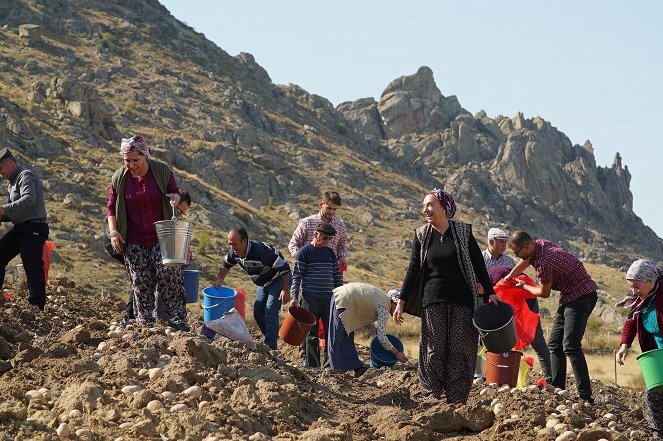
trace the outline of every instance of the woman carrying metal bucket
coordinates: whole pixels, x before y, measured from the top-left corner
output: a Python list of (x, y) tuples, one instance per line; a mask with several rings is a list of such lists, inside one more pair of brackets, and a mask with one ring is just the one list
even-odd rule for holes
[(471, 225), (452, 220), (456, 210), (456, 205), (451, 195), (441, 189), (433, 189), (424, 198), (422, 206), (427, 223), (415, 230), (410, 261), (401, 292), (401, 297), (393, 314), (396, 323), (403, 323), (402, 313), (405, 312), (422, 317), (422, 324), (419, 359), (419, 376), (424, 400), (438, 400), (445, 394), (447, 402), (457, 404), (466, 402), (471, 388), (476, 364), (478, 332), (472, 322), (474, 310), (487, 301), (497, 304), (498, 299), (493, 291), (481, 251), (472, 233)]
[(155, 302), (155, 291), (157, 288), (163, 301), (170, 326), (178, 330), (188, 331), (189, 327), (186, 322), (185, 292), (183, 287), (181, 268), (164, 266), (154, 223), (169, 218), (180, 201), (180, 192), (173, 173), (169, 166), (151, 158), (148, 143), (139, 135), (122, 139), (120, 153), (124, 160), (124, 166), (115, 171), (112, 177), (107, 207), (108, 223), (113, 250), (124, 255), (124, 263), (131, 278), (135, 317), (138, 324), (152, 327), (156, 321), (152, 314)]
[[(638, 259), (630, 266), (627, 272), (626, 277), (630, 290), (630, 295), (618, 304), (626, 307), (631, 306), (631, 310), (626, 319), (623, 328), (620, 348), (616, 354), (616, 360), (619, 364), (623, 365), (629, 348), (637, 335), (640, 347), (643, 353), (663, 348), (663, 274), (658, 266), (652, 260)], [(663, 390), (654, 391), (646, 389), (644, 393), (644, 401), (647, 419), (657, 439), (663, 437)], [(658, 369), (659, 374), (663, 368), (659, 364)]]

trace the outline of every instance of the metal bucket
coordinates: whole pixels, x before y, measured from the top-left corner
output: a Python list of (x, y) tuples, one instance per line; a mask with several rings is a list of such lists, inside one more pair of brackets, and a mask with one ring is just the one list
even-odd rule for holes
[(162, 220), (154, 223), (158, 238), (162, 257), (162, 263), (167, 266), (177, 266), (189, 264), (187, 257), (192, 235), (193, 222), (178, 220)]

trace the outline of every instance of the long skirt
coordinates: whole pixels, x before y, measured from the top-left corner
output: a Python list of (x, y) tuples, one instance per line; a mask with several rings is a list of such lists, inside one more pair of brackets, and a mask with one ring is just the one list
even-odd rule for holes
[(452, 304), (447, 302), (439, 302), (427, 306), (423, 308), (418, 370), (422, 392), (425, 397), (441, 398), (442, 394), (446, 394), (447, 401), (451, 403), (467, 401), (472, 385), (476, 362), (478, 332), (472, 322), (473, 312), (471, 308)]
[(161, 252), (158, 244), (151, 247), (147, 247), (134, 244), (127, 244), (124, 256), (125, 266), (131, 278), (134, 303), (134, 311), (137, 323), (145, 325), (153, 325), (155, 321), (153, 314), (155, 303), (155, 293), (157, 289), (163, 302), (166, 318), (186, 320), (187, 311), (185, 301), (185, 293), (183, 285), (183, 274), (181, 268), (163, 266)]
[(645, 391), (644, 394), (645, 411), (647, 420), (652, 430), (656, 432), (659, 437), (663, 437), (663, 392), (657, 392)]
[(337, 309), (335, 306), (334, 297), (332, 297), (331, 301), (327, 347), (328, 359), (331, 368), (336, 370), (345, 371), (357, 369), (364, 367), (359, 358), (354, 341), (355, 332), (347, 333), (340, 318), (340, 314), (346, 309), (344, 308)]

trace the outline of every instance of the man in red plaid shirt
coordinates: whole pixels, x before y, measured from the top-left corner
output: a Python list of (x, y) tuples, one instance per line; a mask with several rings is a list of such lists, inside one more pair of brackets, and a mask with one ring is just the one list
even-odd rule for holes
[[(323, 195), (323, 200), (319, 202), (320, 212), (316, 214), (309, 216), (300, 220), (296, 229), (289, 243), (288, 248), (294, 258), (299, 249), (310, 243), (313, 239), (318, 223), (323, 222), (329, 223), (336, 231), (336, 235), (332, 237), (327, 246), (331, 248), (335, 253), (338, 260), (341, 276), (347, 268), (347, 236), (346, 227), (343, 221), (335, 217), (336, 211), (341, 207), (342, 203), (340, 195), (336, 192), (332, 191), (326, 191)], [(319, 336), (322, 348), (325, 349), (325, 331), (321, 322), (319, 325), (320, 331)]]
[(588, 274), (581, 261), (553, 242), (542, 239), (533, 240), (530, 235), (523, 231), (516, 231), (511, 235), (509, 247), (520, 260), (512, 270), (507, 279), (520, 273), (530, 265), (535, 269), (540, 285), (534, 288), (521, 282), (515, 286), (521, 287), (537, 297), (548, 298), (552, 289), (560, 292), (559, 305), (548, 342), (551, 353), (552, 375), (552, 385), (565, 390), (566, 380), (566, 357), (568, 357), (574, 372), (576, 386), (580, 399), (593, 403), (592, 392), (587, 364), (582, 349), (582, 339), (588, 319), (597, 302), (597, 285)]

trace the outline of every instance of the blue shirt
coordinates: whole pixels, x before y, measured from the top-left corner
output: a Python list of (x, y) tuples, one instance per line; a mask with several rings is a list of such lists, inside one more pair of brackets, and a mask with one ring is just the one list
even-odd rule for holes
[(656, 306), (656, 302), (651, 302), (649, 306), (645, 308), (642, 312), (642, 321), (644, 329), (648, 332), (653, 335), (656, 344), (659, 349), (663, 348), (663, 334), (662, 334), (657, 321)]
[(283, 275), (290, 272), (290, 268), (288, 263), (284, 258), (281, 252), (277, 250), (268, 243), (249, 240), (247, 245), (246, 256), (241, 257), (231, 248), (225, 258), (223, 264), (224, 267), (229, 269), (238, 264), (243, 268), (255, 285), (260, 286), (268, 286), (273, 281)]
[(343, 285), (342, 277), (339, 270), (338, 260), (333, 250), (326, 246), (316, 248), (311, 244), (307, 244), (296, 253), (292, 280), (291, 293), (294, 300), (298, 300), (300, 289), (303, 296), (307, 298), (315, 298), (331, 299), (333, 288)]

